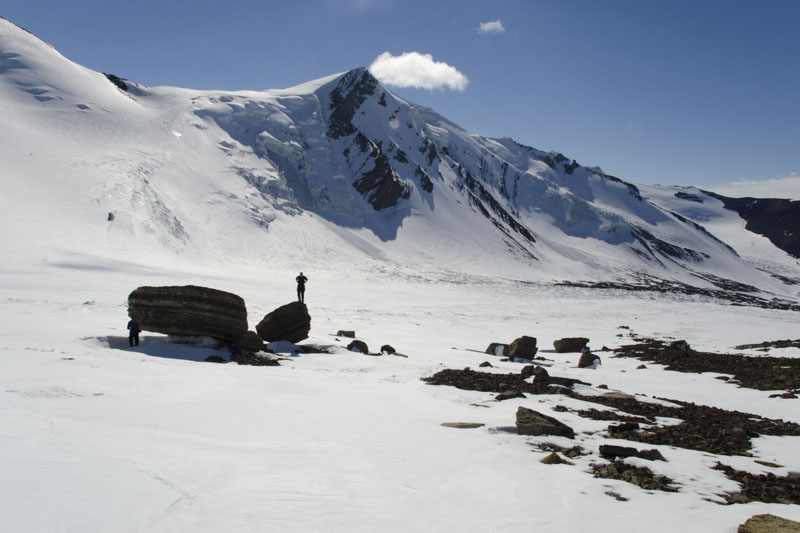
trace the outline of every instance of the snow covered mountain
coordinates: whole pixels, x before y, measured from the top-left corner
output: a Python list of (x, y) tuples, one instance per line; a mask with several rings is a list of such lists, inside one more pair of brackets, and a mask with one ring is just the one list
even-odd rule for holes
[(672, 280), (698, 287), (730, 287), (730, 280), (785, 298), (796, 294), (792, 284), (800, 275), (799, 262), (765, 238), (745, 230), (745, 220), (726, 207), (725, 199), (696, 189), (634, 185), (556, 153), (529, 148), (507, 138), (491, 139), (471, 134), (435, 112), (398, 98), (362, 67), (284, 90), (226, 92), (145, 86), (73, 64), (45, 42), (5, 20), (0, 20), (0, 142), (3, 245), (15, 258), (121, 258), (133, 255), (155, 264), (172, 263), (179, 257), (188, 262), (237, 262), (254, 266), (277, 259), (290, 268), (312, 265), (321, 269), (332, 254), (346, 258), (359, 272), (372, 269), (433, 277), (488, 276), (527, 280)]

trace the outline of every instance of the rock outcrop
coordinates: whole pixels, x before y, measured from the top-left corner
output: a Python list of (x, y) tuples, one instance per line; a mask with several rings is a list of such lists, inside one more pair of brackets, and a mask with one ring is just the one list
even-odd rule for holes
[(248, 329), (245, 301), (237, 295), (223, 291), (204, 287), (188, 285), (189, 286), (162, 286), (158, 287), (144, 286), (136, 289), (128, 296), (128, 315), (137, 322), (142, 330), (162, 333), (176, 337), (211, 337), (229, 344), (237, 343)]
[(737, 532), (740, 533), (790, 533), (800, 531), (800, 523), (770, 514), (760, 514), (752, 517), (743, 524), (738, 527)]
[(347, 350), (351, 351), (358, 352), (365, 354), (369, 354), (368, 346), (365, 342), (358, 340), (354, 340), (347, 346)]
[(552, 435), (563, 436), (572, 439), (574, 438), (574, 430), (565, 424), (556, 419), (527, 408), (520, 406), (517, 411), (516, 416), (516, 423), (518, 434), (523, 435)]
[(263, 318), (255, 328), (260, 338), (268, 342), (285, 341), (296, 343), (306, 339), (310, 330), (311, 317), (305, 304), (300, 302), (292, 302), (274, 310)]
[(484, 353), (497, 356), (504, 356), (508, 353), (509, 349), (509, 345), (500, 343), (490, 343)]
[(538, 350), (537, 345), (537, 338), (526, 336), (521, 336), (513, 341), (510, 345), (506, 355), (512, 359), (516, 358), (533, 359)]
[(554, 347), (557, 353), (581, 352), (583, 348), (585, 348), (589, 340), (588, 338), (578, 337), (572, 338), (564, 338), (554, 341)]
[(578, 368), (591, 368), (596, 366), (601, 363), (600, 357), (590, 352), (584, 352), (581, 356), (578, 363)]

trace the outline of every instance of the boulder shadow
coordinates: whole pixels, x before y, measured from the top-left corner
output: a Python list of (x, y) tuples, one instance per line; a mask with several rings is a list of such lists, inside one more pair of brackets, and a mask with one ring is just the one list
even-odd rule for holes
[(138, 353), (150, 356), (168, 359), (198, 362), (204, 362), (209, 356), (217, 356), (230, 361), (230, 351), (226, 348), (215, 348), (206, 346), (189, 344), (181, 344), (167, 341), (168, 337), (164, 335), (140, 336), (140, 346), (130, 347), (128, 336), (116, 336), (98, 337), (94, 339), (101, 344), (106, 344), (109, 348), (127, 352)]

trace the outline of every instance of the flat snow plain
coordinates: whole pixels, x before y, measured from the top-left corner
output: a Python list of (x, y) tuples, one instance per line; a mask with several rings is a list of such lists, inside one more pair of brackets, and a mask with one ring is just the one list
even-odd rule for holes
[[(582, 290), (467, 277), (457, 281), (412, 279), (355, 269), (306, 270), (312, 327), (310, 343), (335, 347), (335, 353), (291, 356), (278, 367), (255, 367), (201, 362), (215, 350), (169, 344), (162, 335), (144, 333), (141, 347), (128, 349), (126, 295), (137, 286), (199, 284), (237, 293), (247, 301), (251, 329), (269, 311), (294, 299), (294, 271), (266, 265), (262, 271), (156, 267), (129, 262), (77, 257), (31, 264), (6, 262), (0, 274), (0, 473), (0, 530), (33, 532), (158, 531), (733, 531), (750, 516), (765, 512), (800, 521), (800, 506), (754, 503), (723, 506), (720, 494), (736, 490), (738, 485), (711, 468), (718, 460), (749, 472), (800, 473), (800, 437), (764, 437), (754, 440), (754, 457), (724, 457), (657, 445), (668, 463), (627, 459), (669, 476), (680, 484), (680, 493), (648, 492), (626, 482), (594, 478), (589, 471), (600, 443), (627, 444), (606, 438), (606, 423), (552, 410), (555, 406), (580, 407), (582, 402), (553, 394), (496, 402), (493, 394), (428, 385), (419, 380), (444, 368), (475, 368), (489, 358), (497, 372), (517, 372), (522, 366), (481, 353), (490, 342), (508, 342), (523, 334), (537, 337), (544, 356), (555, 360), (550, 374), (577, 378), (629, 393), (678, 399), (800, 422), (799, 400), (768, 399), (769, 392), (739, 388), (708, 375), (674, 373), (652, 364), (638, 371), (639, 361), (601, 354), (603, 364), (597, 369), (576, 369), (577, 354), (547, 353), (555, 338), (588, 336), (594, 349), (632, 343), (624, 326), (641, 335), (685, 339), (696, 349), (725, 352), (738, 344), (797, 337), (798, 313), (730, 306), (695, 298)], [(577, 439), (519, 436), (513, 427), (520, 404), (555, 416), (576, 429)], [(375, 351), (387, 342), (409, 357), (374, 357), (345, 351), (335, 332), (350, 328)], [(580, 445), (593, 453), (568, 466), (539, 463), (546, 454), (531, 444)], [(441, 427), (442, 422), (480, 422), (478, 430)], [(768, 469), (753, 460), (773, 461), (783, 468)], [(605, 494), (609, 491), (629, 499), (623, 503)], [(772, 355), (799, 355), (788, 348)]]

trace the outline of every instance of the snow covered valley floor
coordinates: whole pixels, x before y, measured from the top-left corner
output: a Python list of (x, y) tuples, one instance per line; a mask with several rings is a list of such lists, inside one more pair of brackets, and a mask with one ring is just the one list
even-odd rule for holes
[[(307, 302), (313, 320), (309, 343), (332, 347), (333, 353), (290, 356), (276, 368), (202, 362), (216, 350), (167, 343), (162, 335), (144, 333), (142, 346), (128, 349), (126, 297), (136, 286), (197, 284), (233, 292), (246, 299), (251, 327), (271, 310), (293, 299), (295, 271), (267, 265), (261, 271), (230, 267), (165, 269), (129, 262), (77, 257), (34, 264), (6, 262), (0, 276), (0, 473), (0, 530), (7, 531), (581, 531), (733, 531), (750, 516), (765, 512), (800, 521), (800, 505), (753, 503), (726, 505), (725, 494), (738, 492), (740, 486), (714, 467), (718, 462), (749, 473), (782, 476), (800, 472), (800, 436), (762, 436), (751, 438), (750, 456), (731, 456), (611, 438), (607, 421), (582, 418), (576, 411), (602, 407), (573, 396), (540, 394), (498, 402), (494, 393), (427, 384), (421, 380), (445, 369), (470, 369), (496, 373), (518, 373), (523, 365), (481, 353), (491, 342), (509, 342), (522, 335), (536, 336), (551, 375), (580, 379), (593, 385), (575, 387), (581, 395), (601, 395), (600, 383), (649, 403), (661, 397), (799, 423), (798, 399), (769, 398), (776, 392), (741, 388), (712, 373), (679, 373), (653, 363), (599, 352), (603, 363), (596, 369), (576, 368), (578, 355), (551, 352), (553, 339), (587, 336), (593, 349), (632, 344), (631, 334), (665, 340), (685, 339), (695, 350), (765, 356), (757, 350), (733, 350), (738, 345), (798, 337), (798, 312), (735, 306), (691, 296), (560, 287), (473, 278), (441, 282), (359, 270), (309, 271)], [(624, 460), (673, 479), (679, 491), (644, 490), (626, 481), (593, 477), (591, 464), (607, 464), (597, 453), (602, 443), (658, 450), (668, 461)], [(517, 435), (514, 418), (520, 405), (554, 417), (574, 428), (575, 438)], [(374, 350), (389, 343), (408, 358), (349, 353), (334, 333), (350, 328)], [(577, 446), (590, 453), (570, 459), (574, 464), (543, 465), (547, 447)], [(475, 430), (443, 427), (444, 422), (483, 423)], [(799, 357), (798, 348), (775, 349), (770, 356)], [(661, 425), (676, 424), (676, 419), (658, 419)], [(493, 368), (478, 368), (487, 359)]]

